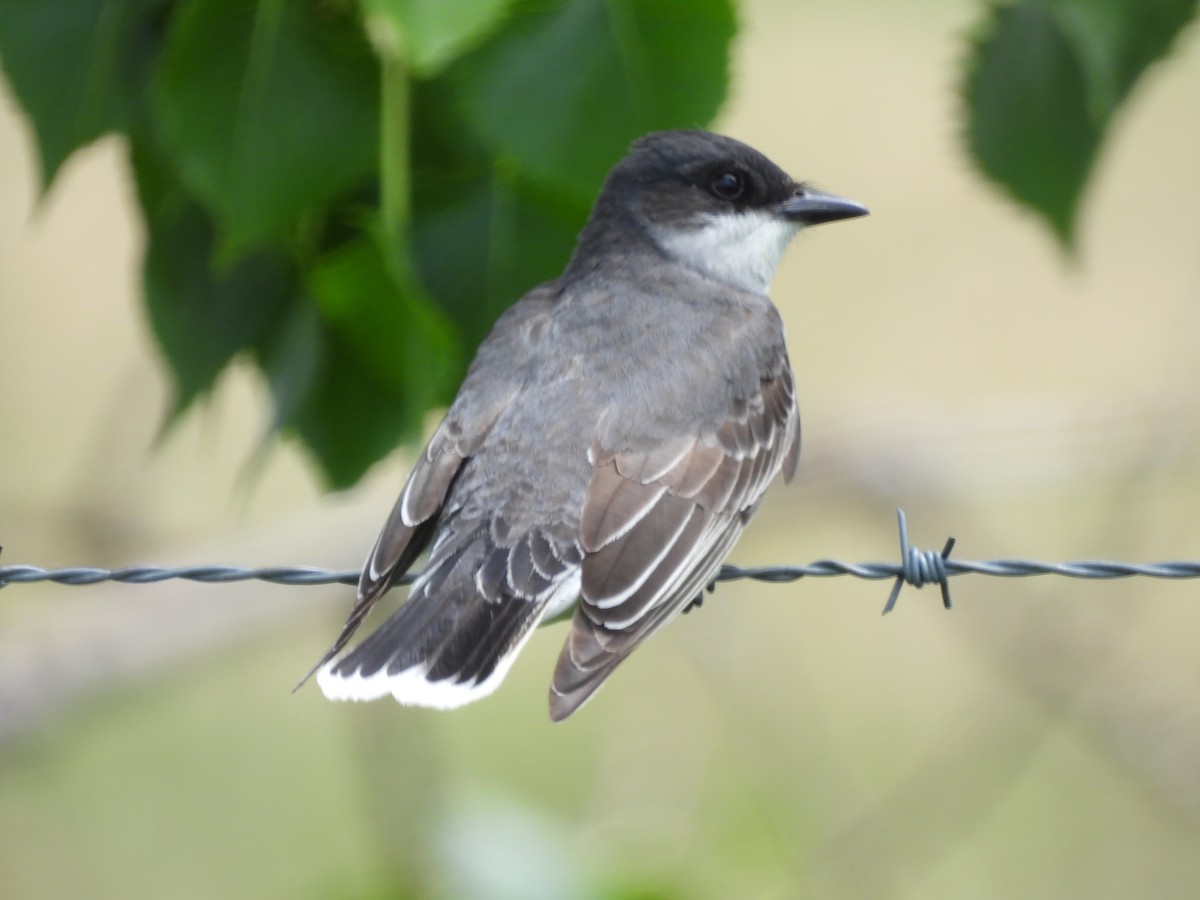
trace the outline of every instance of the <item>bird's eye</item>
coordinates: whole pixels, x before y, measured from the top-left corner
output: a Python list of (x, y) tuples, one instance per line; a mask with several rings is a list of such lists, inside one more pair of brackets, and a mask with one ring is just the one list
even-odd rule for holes
[(742, 175), (734, 171), (723, 171), (715, 176), (710, 184), (710, 188), (713, 194), (719, 198), (729, 201), (734, 201), (742, 197), (746, 189), (745, 180)]

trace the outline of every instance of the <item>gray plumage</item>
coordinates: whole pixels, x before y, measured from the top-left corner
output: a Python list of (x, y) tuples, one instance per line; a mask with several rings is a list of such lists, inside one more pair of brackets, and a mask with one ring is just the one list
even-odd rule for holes
[[(460, 392), (417, 463), (362, 572), (358, 601), (336, 643), (318, 665), (320, 686), (330, 698), (368, 699), (391, 692), (400, 702), (453, 707), (493, 691), (536, 623), (578, 604), (550, 686), (550, 717), (560, 721), (586, 701), (629, 653), (688, 604), (710, 582), (776, 474), (792, 479), (800, 448), (799, 418), (780, 316), (764, 293), (784, 245), (802, 225), (866, 214), (860, 205), (798, 185), (761, 154), (731, 139), (703, 131), (649, 134), (612, 170), (563, 276), (530, 292), (503, 315), (478, 350)], [(352, 651), (337, 658), (376, 600), (428, 545), (430, 558), (404, 605)]]

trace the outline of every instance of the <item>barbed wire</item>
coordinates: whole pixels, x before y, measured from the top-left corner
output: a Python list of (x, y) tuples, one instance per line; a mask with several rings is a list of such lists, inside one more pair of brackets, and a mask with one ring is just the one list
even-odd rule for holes
[[(1001, 577), (1021, 577), (1051, 575), (1090, 580), (1141, 577), (1164, 579), (1200, 578), (1200, 561), (1170, 561), (1140, 564), (1103, 560), (1084, 560), (1055, 563), (1016, 558), (975, 561), (948, 558), (956, 541), (949, 537), (942, 551), (921, 551), (909, 542), (906, 515), (897, 509), (901, 556), (901, 562), (847, 562), (835, 559), (818, 560), (806, 565), (753, 567), (724, 565), (708, 589), (712, 590), (716, 582), (747, 580), (776, 584), (793, 582), (801, 579), (847, 576), (870, 580), (896, 579), (883, 612), (891, 612), (905, 583), (918, 589), (928, 584), (939, 584), (945, 609), (951, 609), (949, 579), (956, 575), (973, 574)], [(176, 580), (215, 584), (256, 581), (295, 586), (340, 584), (353, 585), (360, 579), (358, 570), (331, 570), (305, 566), (243, 567), (216, 564), (173, 567), (142, 565), (109, 569), (78, 566), (49, 570), (29, 565), (0, 565), (0, 586), (46, 582), (78, 586), (107, 582), (145, 584)], [(397, 580), (397, 584), (410, 584), (419, 575), (410, 572)]]

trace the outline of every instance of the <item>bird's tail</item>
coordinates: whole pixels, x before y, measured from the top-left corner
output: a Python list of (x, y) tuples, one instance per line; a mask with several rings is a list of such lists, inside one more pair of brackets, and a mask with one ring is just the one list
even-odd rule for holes
[(378, 629), (345, 656), (329, 662), (319, 669), (316, 680), (327, 698), (337, 700), (373, 700), (390, 694), (402, 704), (446, 709), (455, 708), (490, 694), (497, 688), (539, 619), (542, 605), (515, 597), (502, 597), (497, 601), (488, 600), (474, 591), (450, 596), (415, 590), (409, 600)]

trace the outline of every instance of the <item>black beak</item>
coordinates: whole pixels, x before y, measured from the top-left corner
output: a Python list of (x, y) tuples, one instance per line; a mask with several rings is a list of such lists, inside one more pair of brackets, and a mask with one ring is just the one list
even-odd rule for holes
[(868, 215), (868, 209), (858, 202), (839, 196), (825, 193), (806, 187), (799, 187), (780, 207), (781, 215), (788, 220), (808, 225), (813, 225)]

